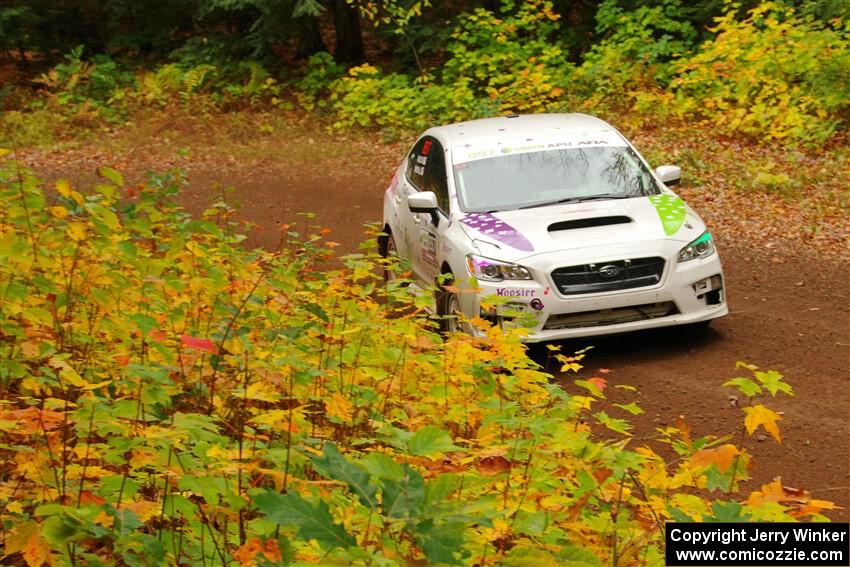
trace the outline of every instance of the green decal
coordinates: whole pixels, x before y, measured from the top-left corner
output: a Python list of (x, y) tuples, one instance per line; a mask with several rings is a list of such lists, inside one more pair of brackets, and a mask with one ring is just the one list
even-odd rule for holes
[(684, 203), (681, 199), (675, 196), (664, 194), (651, 196), (649, 198), (655, 207), (664, 228), (665, 232), (668, 236), (676, 233), (684, 222), (686, 210)]

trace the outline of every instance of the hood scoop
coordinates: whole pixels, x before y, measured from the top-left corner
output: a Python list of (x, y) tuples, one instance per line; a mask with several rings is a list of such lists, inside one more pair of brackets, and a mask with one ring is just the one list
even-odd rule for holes
[(588, 228), (603, 226), (632, 223), (632, 219), (627, 216), (606, 216), (602, 217), (595, 217), (564, 221), (559, 222), (549, 225), (548, 230), (550, 232)]

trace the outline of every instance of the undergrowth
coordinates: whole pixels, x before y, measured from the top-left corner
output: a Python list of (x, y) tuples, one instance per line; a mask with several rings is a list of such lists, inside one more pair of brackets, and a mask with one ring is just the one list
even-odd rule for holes
[[(567, 393), (526, 356), (518, 331), (487, 330), (485, 337), (438, 336), (417, 298), (379, 276), (382, 260), (367, 252), (340, 257), (340, 269), (320, 270), (335, 246), (320, 227), (281, 225), (279, 245), (275, 251), (245, 250), (231, 206), (222, 200), (194, 219), (173, 203), (182, 182), (178, 171), (155, 176), (146, 185), (126, 186), (117, 171), (101, 168), (102, 181), (84, 190), (61, 180), (51, 188), (7, 159), (0, 166), (0, 441), (0, 533), (6, 561), (36, 565), (252, 565), (308, 563), (381, 565), (438, 564), (662, 564), (664, 521), (819, 520), (832, 505), (773, 482), (747, 495), (737, 492), (750, 467), (747, 437), (761, 429), (780, 442), (779, 415), (764, 405), (766, 397), (794, 394), (779, 374), (742, 364), (743, 375), (726, 383), (741, 393), (744, 422), (739, 433), (692, 439), (685, 425), (660, 429), (657, 440), (669, 447), (670, 459), (630, 436), (630, 417), (641, 412), (637, 404), (609, 404), (603, 377), (576, 381), (576, 393)], [(567, 355), (551, 347), (551, 356), (565, 372), (580, 369), (583, 353)]]

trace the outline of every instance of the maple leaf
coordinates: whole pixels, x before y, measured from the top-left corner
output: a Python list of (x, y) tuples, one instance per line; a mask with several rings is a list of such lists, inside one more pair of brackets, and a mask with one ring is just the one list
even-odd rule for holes
[(183, 334), (181, 337), (181, 342), (185, 347), (197, 350), (208, 352), (212, 354), (217, 354), (218, 350), (214, 343), (209, 339), (202, 339)]
[(511, 463), (506, 458), (496, 455), (498, 456), (489, 456), (481, 459), (476, 465), (476, 467), (479, 473), (484, 476), (492, 476), (504, 472), (509, 471), (511, 467)]
[(51, 558), (50, 546), (46, 540), (40, 535), (40, 525), (34, 522), (29, 522), (18, 527), (7, 539), (5, 543), (5, 550), (4, 557), (20, 552), (25, 562), (28, 567), (40, 567), (46, 563), (52, 564)]
[(339, 393), (334, 393), (324, 399), (327, 414), (329, 418), (335, 418), (343, 422), (349, 422), (352, 418), (352, 413), (353, 405), (349, 400)]
[(26, 435), (35, 433), (43, 428), (46, 431), (54, 429), (64, 420), (64, 413), (50, 410), (41, 410), (35, 407), (31, 406), (25, 409), (8, 411), (3, 415), (3, 421), (10, 421), (16, 423), (17, 429), (13, 432)]
[(749, 496), (747, 502), (750, 506), (757, 507), (767, 503), (777, 503), (781, 502), (803, 504), (811, 502), (810, 494), (806, 491), (783, 486), (781, 479), (778, 477), (771, 482), (762, 486), (760, 491), (753, 491)]
[(690, 459), (691, 464), (696, 467), (709, 466), (714, 464), (721, 473), (726, 472), (732, 464), (736, 455), (740, 452), (734, 445), (728, 443), (714, 448), (701, 450), (694, 453)]
[(746, 415), (744, 422), (748, 433), (752, 434), (760, 425), (779, 442), (781, 443), (781, 437), (777, 422), (783, 418), (780, 415), (760, 404), (759, 405), (744, 408)]

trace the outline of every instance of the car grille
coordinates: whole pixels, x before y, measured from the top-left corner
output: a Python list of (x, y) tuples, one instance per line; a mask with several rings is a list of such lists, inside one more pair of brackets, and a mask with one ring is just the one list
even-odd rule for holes
[(604, 326), (658, 318), (673, 315), (678, 313), (675, 303), (671, 301), (633, 306), (581, 312), (551, 315), (544, 325), (543, 330), (552, 330)]
[(611, 291), (650, 286), (660, 282), (665, 263), (663, 258), (656, 257), (623, 260), (558, 268), (552, 272), (552, 278), (557, 288), (562, 295), (572, 295)]

